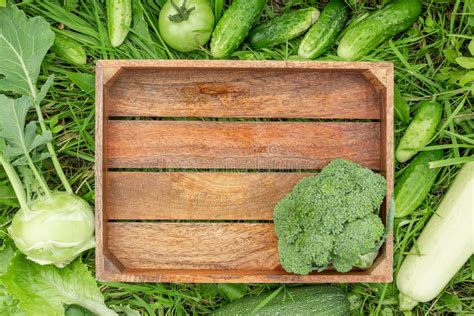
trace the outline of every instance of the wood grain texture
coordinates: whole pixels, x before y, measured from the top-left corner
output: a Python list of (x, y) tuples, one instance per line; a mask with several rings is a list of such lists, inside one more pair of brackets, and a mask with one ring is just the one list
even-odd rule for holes
[[(167, 223), (109, 222), (109, 219), (146, 219), (141, 216), (175, 216), (182, 210), (193, 207), (188, 219), (205, 219), (209, 214), (247, 219), (256, 216), (269, 219), (268, 208), (294, 179), (286, 178), (270, 189), (271, 185), (245, 186), (245, 181), (252, 182), (256, 179), (226, 179), (241, 189), (225, 197), (229, 187), (213, 180), (202, 181), (203, 189), (195, 184), (200, 171), (176, 177), (168, 173), (155, 173), (147, 179), (114, 177), (122, 172), (109, 171), (109, 168), (174, 168), (275, 169), (319, 169), (332, 159), (338, 157), (350, 159), (379, 171), (387, 178), (389, 195), (393, 190), (393, 65), (389, 63), (343, 62), (237, 61), (173, 60), (125, 61), (114, 60), (97, 62), (96, 149), (96, 236), (97, 241), (96, 264), (97, 278), (103, 281), (144, 282), (306, 283), (359, 282), (392, 282), (393, 235), (389, 236), (373, 266), (367, 271), (351, 271), (345, 274), (329, 271), (304, 276), (289, 274), (282, 270), (278, 263), (275, 234), (271, 223)], [(263, 122), (255, 123), (151, 121), (144, 122), (108, 120), (113, 116), (129, 115), (195, 117), (340, 118), (344, 119), (367, 118), (380, 122), (325, 122), (291, 123)], [(245, 199), (258, 200), (260, 206), (253, 209), (240, 207)], [(115, 199), (110, 197), (124, 198), (132, 193), (136, 201)], [(382, 218), (386, 215), (388, 199), (381, 210)], [(266, 177), (258, 173), (248, 173), (249, 177)], [(173, 203), (172, 194), (179, 198)], [(214, 200), (222, 192), (220, 201)]]
[(126, 269), (120, 273), (109, 273), (106, 278), (128, 282), (225, 282), (229, 283), (250, 282), (277, 283), (303, 283), (350, 282), (387, 281), (383, 269), (383, 263), (380, 257), (369, 271), (352, 271), (343, 275), (332, 270), (306, 275), (296, 275), (285, 272), (279, 264), (277, 245), (277, 239), (273, 231), (273, 224), (263, 223), (107, 223), (110, 242), (110, 250)]
[(277, 240), (272, 224), (258, 223), (108, 223), (108, 229), (109, 249), (122, 264), (128, 269), (173, 269), (178, 270), (185, 269), (204, 270), (208, 269), (227, 270), (273, 270), (279, 267), (279, 259), (277, 249)]
[[(176, 69), (176, 71), (187, 69), (195, 69), (199, 70), (209, 68), (218, 70), (223, 69), (233, 70), (236, 69), (253, 69), (255, 72), (263, 69), (314, 69), (334, 71), (340, 70), (349, 71), (364, 71), (368, 69), (375, 71), (382, 69), (388, 69), (394, 66), (391, 62), (355, 62), (333, 61), (280, 61), (268, 60), (260, 61), (218, 60), (100, 60), (96, 63), (102, 66), (103, 71), (106, 72), (110, 69), (122, 68), (129, 69)], [(107, 79), (103, 84), (110, 84), (109, 80), (114, 79), (107, 75)]]
[[(381, 122), (381, 140), (380, 144), (381, 150), (381, 163), (382, 167), (381, 174), (384, 175), (387, 181), (387, 193), (384, 207), (381, 211), (382, 218), (386, 219), (389, 211), (390, 199), (393, 195), (394, 187), (394, 72), (393, 65), (386, 67), (384, 77), (385, 81), (381, 80), (386, 88), (386, 89), (380, 88), (380, 102), (381, 114), (383, 118)], [(380, 252), (380, 257), (384, 257), (385, 268), (384, 275), (393, 275), (393, 229), (387, 239)]]
[(374, 122), (247, 122), (140, 121), (110, 121), (108, 127), (108, 168), (189, 168), (224, 169), (320, 169), (335, 158), (348, 159), (373, 169), (380, 169), (380, 123)]
[(274, 207), (296, 184), (303, 177), (314, 175), (314, 173), (233, 173), (211, 172), (109, 172), (108, 177), (106, 202), (108, 218), (112, 220), (123, 219), (156, 220), (160, 219), (219, 220), (272, 220)]
[(128, 69), (108, 88), (110, 99), (109, 112), (111, 116), (195, 117), (246, 117), (269, 118), (319, 118), (380, 119), (380, 114), (376, 92), (373, 86), (361, 73), (353, 71), (331, 71), (315, 69), (266, 69), (259, 71), (248, 69), (191, 69), (178, 70), (174, 69)]
[(99, 63), (96, 68), (96, 101), (95, 124), (95, 162), (95, 217), (96, 239), (96, 268), (98, 276), (105, 271), (105, 252), (108, 248), (106, 244), (105, 230), (104, 225), (107, 221), (105, 217), (104, 204), (104, 199), (106, 196), (103, 191), (104, 189), (104, 167), (103, 163), (106, 156), (103, 145), (104, 145), (104, 123), (107, 119), (104, 110), (103, 90), (104, 80), (104, 70), (101, 64)]

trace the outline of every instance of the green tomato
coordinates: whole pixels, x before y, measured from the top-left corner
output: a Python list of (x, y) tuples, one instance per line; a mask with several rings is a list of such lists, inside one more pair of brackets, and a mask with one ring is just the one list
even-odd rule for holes
[(198, 49), (207, 43), (211, 36), (214, 25), (214, 17), (213, 12), (208, 0), (169, 0), (162, 8), (159, 18), (159, 29), (162, 37), (165, 42), (174, 49), (183, 52), (189, 52)]

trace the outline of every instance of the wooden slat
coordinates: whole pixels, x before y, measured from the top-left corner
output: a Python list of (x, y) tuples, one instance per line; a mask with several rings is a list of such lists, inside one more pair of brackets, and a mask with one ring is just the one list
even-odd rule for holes
[(108, 238), (110, 251), (121, 263), (127, 269), (205, 269), (225, 270), (229, 269), (246, 270), (272, 270), (280, 268), (277, 247), (277, 238), (273, 230), (273, 224), (261, 223), (124, 223), (112, 222), (107, 224), (108, 228)]
[(274, 207), (295, 185), (301, 178), (315, 174), (313, 173), (232, 173), (210, 172), (109, 172), (107, 186), (107, 213), (109, 219), (149, 219), (232, 220), (242, 219), (249, 220), (272, 220)]
[(380, 169), (380, 124), (376, 122), (234, 122), (158, 121), (108, 121), (108, 168), (197, 168), (210, 169), (214, 168), (233, 169), (320, 169), (330, 161), (336, 158), (348, 159), (373, 169)]
[(228, 69), (205, 68), (195, 69), (191, 68), (175, 69), (171, 68), (149, 69), (134, 69), (127, 68), (107, 87), (109, 94), (108, 112), (110, 116), (198, 117), (253, 117), (286, 118), (315, 118), (380, 119), (380, 110), (377, 94), (372, 84), (358, 71), (351, 69), (328, 70), (314, 69)]
[(109, 267), (109, 269), (98, 275), (98, 279), (102, 280), (122, 282), (147, 282), (212, 283), (316, 283), (341, 283), (370, 282), (382, 282), (387, 283), (392, 282), (392, 273), (386, 273), (385, 264), (386, 258), (379, 256), (372, 267), (366, 271), (361, 271), (355, 270), (342, 274), (334, 270), (326, 270), (320, 273), (314, 272), (308, 275), (300, 275), (288, 273), (282, 269), (278, 268), (271, 270), (229, 270), (211, 269), (203, 270), (189, 269), (185, 270), (181, 269), (128, 269), (118, 273), (113, 271), (113, 267)]

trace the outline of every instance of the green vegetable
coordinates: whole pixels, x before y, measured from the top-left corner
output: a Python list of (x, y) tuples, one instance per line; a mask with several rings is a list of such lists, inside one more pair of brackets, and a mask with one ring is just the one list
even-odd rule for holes
[(438, 103), (430, 101), (421, 101), (414, 118), (406, 130), (399, 143), (396, 153), (396, 159), (402, 163), (407, 161), (413, 157), (420, 149), (427, 145), (436, 132), (436, 129), (441, 119), (443, 111), (442, 106)]
[(319, 19), (306, 34), (300, 44), (298, 51), (298, 55), (305, 58), (314, 59), (322, 54), (333, 45), (338, 35), (342, 30), (346, 23), (349, 12), (348, 8), (343, 0), (331, 0), (324, 8)]
[(56, 33), (54, 43), (52, 47), (52, 51), (60, 57), (65, 60), (73, 64), (82, 65), (87, 64), (87, 58), (86, 53), (83, 47), (78, 43), (64, 35), (60, 33)]
[(429, 169), (429, 162), (442, 159), (443, 155), (443, 150), (434, 150), (420, 153), (403, 172), (400, 178), (397, 180), (394, 192), (396, 209), (395, 217), (403, 217), (411, 214), (425, 199), (433, 185), (439, 171), (439, 169)]
[(107, 14), (108, 30), (109, 38), (113, 47), (118, 47), (123, 43), (127, 36), (130, 29), (131, 24), (132, 20), (132, 0), (107, 0), (106, 4), (107, 8)]
[(397, 120), (398, 119), (406, 123), (409, 123), (411, 118), (410, 115), (410, 111), (409, 107), (407, 103), (403, 98), (397, 86), (395, 84), (394, 89), (394, 109)]
[(301, 35), (310, 27), (311, 27), (318, 18), (320, 13), (316, 8), (309, 7), (307, 8), (288, 12), (280, 16), (274, 18), (254, 28), (250, 33), (249, 38), (249, 42), (254, 49), (259, 49), (274, 46), (295, 38)]
[[(19, 249), (32, 260), (42, 264), (54, 264), (60, 268), (70, 262), (83, 251), (93, 247), (94, 222), (92, 209), (87, 203), (74, 195), (60, 166), (55, 164), (56, 155), (51, 144), (52, 135), (45, 125), (40, 108), (40, 104), (53, 82), (53, 77), (49, 77), (39, 92), (35, 88), (42, 60), (53, 41), (54, 35), (43, 18), (26, 19), (23, 13), (15, 7), (0, 9), (0, 29), (2, 33), (0, 37), (0, 49), (3, 59), (0, 65), (0, 74), (5, 75), (0, 80), (0, 89), (22, 94), (21, 98), (13, 99), (0, 93), (0, 165), (2, 165), (20, 204), (20, 209), (14, 217), (9, 232)], [(41, 172), (40, 163), (51, 155), (56, 171), (65, 185), (67, 192), (51, 192)], [(38, 133), (38, 122), (32, 120), (26, 125), (27, 112), (34, 107), (41, 127)], [(17, 173), (17, 169), (21, 170), (23, 183)], [(44, 146), (48, 147), (49, 155), (43, 152)]]
[(386, 193), (386, 181), (382, 176), (356, 164), (345, 160), (334, 160), (322, 170), (319, 176), (314, 176), (303, 178), (283, 200), (279, 202), (274, 211), (274, 221), (276, 233), (278, 237), (278, 250), (281, 264), (286, 271), (299, 274), (308, 274), (314, 270), (325, 270), (331, 263), (338, 272), (347, 272), (354, 267), (367, 268), (371, 266), (384, 239), (384, 226), (378, 214), (379, 209)]
[(340, 41), (337, 52), (338, 56), (347, 60), (354, 60), (359, 59), (364, 56), (395, 35), (409, 28), (418, 18), (421, 12), (421, 4), (419, 0), (395, 0), (349, 28)]
[(403, 262), (397, 276), (397, 286), (399, 290), (399, 302), (401, 311), (410, 310), (420, 302), (427, 302), (439, 295), (449, 282), (474, 253), (474, 243), (473, 232), (474, 214), (472, 200), (472, 195), (474, 191), (474, 162), (469, 162), (464, 165), (441, 202), (436, 211), (432, 216), (413, 247)]
[[(15, 100), (0, 94), (0, 143), (0, 163), (5, 170), (19, 201), (21, 208), (14, 217), (8, 231), (17, 246), (29, 259), (41, 264), (53, 264), (59, 267), (63, 267), (74, 259), (83, 251), (94, 247), (94, 217), (91, 207), (78, 197), (70, 193), (62, 192), (51, 192), (34, 162), (42, 158), (39, 154), (33, 159), (32, 154), (36, 154), (37, 150), (51, 140), (51, 133), (36, 134), (36, 122), (31, 122), (25, 126), (26, 113), (32, 106), (31, 98), (25, 96)], [(21, 181), (16, 173), (14, 165), (25, 165), (29, 167), (42, 191), (35, 200), (29, 202)]]
[(0, 205), (5, 205), (14, 207), (18, 207), (18, 203), (14, 192), (13, 189), (9, 183), (5, 182), (0, 182)]
[(159, 20), (159, 28), (161, 36), (166, 43), (174, 49), (183, 52), (189, 52), (201, 48), (207, 43), (211, 36), (214, 25), (214, 14), (208, 0), (169, 0), (161, 9)]
[(211, 54), (216, 58), (224, 58), (231, 54), (236, 49), (237, 49), (244, 40), (262, 12), (266, 2), (265, 0), (234, 0), (217, 24), (212, 36), (211, 43)]
[[(33, 102), (36, 114), (37, 114), (40, 127), (43, 133), (48, 132), (41, 111), (40, 104), (53, 82), (53, 77), (50, 76), (39, 92), (36, 85), (40, 70), (42, 60), (53, 43), (55, 37), (48, 23), (42, 18), (38, 17), (27, 19), (24, 13), (15, 6), (0, 9), (0, 51), (2, 58), (0, 65), (0, 91), (10, 91), (16, 94), (30, 96)], [(46, 145), (55, 169), (63, 185), (69, 193), (73, 192), (69, 183), (62, 169), (52, 144), (49, 141)]]
[(30, 204), (27, 208), (23, 208), (16, 214), (8, 231), (20, 251), (27, 255), (29, 259), (41, 264), (54, 264), (59, 267), (63, 267), (77, 257), (82, 252), (95, 246), (94, 231), (94, 217), (92, 209), (87, 203), (75, 195), (63, 192), (55, 192), (48, 196), (37, 199)]
[(69, 305), (65, 312), (65, 316), (95, 316), (91, 312), (83, 308), (78, 305)]
[(307, 315), (322, 316), (326, 315), (337, 316), (345, 316), (350, 314), (350, 306), (349, 301), (343, 291), (337, 287), (333, 286), (319, 285), (314, 286), (292, 287), (280, 292), (266, 304), (261, 304), (269, 295), (269, 293), (264, 293), (254, 297), (247, 297), (229, 304), (211, 314), (217, 316), (242, 315), (258, 315), (262, 316), (285, 315)]
[(11, 308), (15, 308), (19, 312), (23, 313), (19, 315), (39, 315), (58, 316), (66, 314), (64, 304), (71, 305), (79, 305), (87, 309), (97, 315), (109, 316), (117, 314), (105, 306), (103, 297), (100, 291), (97, 287), (96, 282), (84, 264), (76, 261), (64, 269), (60, 269), (53, 266), (41, 266), (25, 259), (22, 255), (16, 254), (10, 260), (7, 271), (0, 277), (0, 282), (14, 299), (16, 304), (12, 304)]

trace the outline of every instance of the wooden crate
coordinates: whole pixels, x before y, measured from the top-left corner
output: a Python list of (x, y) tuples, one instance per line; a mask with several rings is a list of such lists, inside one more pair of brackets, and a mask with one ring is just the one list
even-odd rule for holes
[[(390, 282), (392, 278), (392, 235), (383, 247), (373, 267), (367, 271), (353, 271), (343, 274), (331, 270), (304, 276), (285, 273), (279, 264), (277, 241), (272, 222), (272, 211), (277, 202), (303, 177), (315, 173), (334, 158), (349, 159), (379, 172), (387, 178), (389, 197), (393, 190), (393, 68), (391, 63), (337, 62), (228, 61), (99, 61), (97, 65), (96, 142), (97, 279), (105, 281), (148, 282), (308, 283), (329, 282)], [(386, 215), (386, 201), (381, 210), (382, 218)]]

